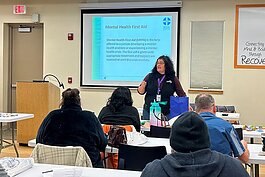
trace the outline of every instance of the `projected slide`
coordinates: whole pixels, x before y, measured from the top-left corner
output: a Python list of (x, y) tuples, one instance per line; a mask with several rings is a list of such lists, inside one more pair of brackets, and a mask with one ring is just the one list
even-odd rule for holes
[(102, 16), (96, 16), (92, 17), (92, 68), (91, 79), (94, 80), (119, 81), (141, 81), (146, 74), (149, 73), (154, 65), (156, 59), (161, 55), (171, 55), (172, 37), (172, 16), (160, 15), (158, 16), (110, 16), (106, 17)]
[(165, 3), (157, 3), (155, 8), (152, 3), (129, 3), (128, 6), (133, 6), (136, 8), (113, 8), (113, 7), (101, 9), (81, 9), (81, 66), (80, 85), (86, 87), (115, 87), (120, 86), (137, 87), (147, 74), (150, 73), (154, 66), (157, 58), (162, 55), (168, 55), (172, 60), (175, 66), (176, 73), (178, 73), (178, 67), (179, 17), (180, 7), (176, 7), (177, 3), (172, 1)]

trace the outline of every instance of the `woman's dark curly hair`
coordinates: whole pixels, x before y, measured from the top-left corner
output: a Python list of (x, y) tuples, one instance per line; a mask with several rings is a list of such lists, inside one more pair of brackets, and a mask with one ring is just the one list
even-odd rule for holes
[(107, 105), (110, 109), (112, 112), (116, 112), (121, 110), (126, 106), (132, 106), (133, 102), (129, 88), (125, 87), (119, 87), (115, 89), (111, 96), (108, 100)]
[(156, 66), (159, 59), (162, 59), (164, 61), (165, 65), (165, 75), (170, 78), (174, 78), (175, 76), (174, 66), (172, 60), (167, 56), (163, 55), (159, 57), (158, 58), (156, 61), (155, 65), (152, 70), (152, 73), (158, 73), (157, 68), (157, 66)]
[(79, 93), (80, 93), (78, 89), (74, 88), (74, 89), (69, 88), (67, 89), (63, 92), (62, 93), (62, 98), (60, 106), (66, 106), (64, 105), (74, 104), (81, 105), (81, 103)]

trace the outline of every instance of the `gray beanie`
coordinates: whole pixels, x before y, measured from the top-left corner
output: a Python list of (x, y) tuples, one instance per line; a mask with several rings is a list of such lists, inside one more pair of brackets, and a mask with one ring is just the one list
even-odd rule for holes
[(170, 138), (170, 145), (175, 151), (184, 153), (193, 152), (202, 149), (209, 148), (210, 146), (210, 142), (208, 130), (206, 123), (204, 121), (197, 113), (193, 112), (187, 112), (181, 115), (180, 115), (178, 119), (176, 120), (172, 126)]

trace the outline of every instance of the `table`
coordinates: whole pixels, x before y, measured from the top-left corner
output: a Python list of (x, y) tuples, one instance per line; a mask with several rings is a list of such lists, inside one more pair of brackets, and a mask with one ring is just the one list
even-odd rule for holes
[[(57, 168), (74, 169), (80, 169), (82, 170), (82, 174), (81, 177), (96, 176), (100, 176), (105, 177), (103, 176), (120, 177), (140, 177), (141, 173), (142, 172), (137, 171), (121, 170), (113, 169), (97, 168), (79, 167), (60, 165), (42, 164), (34, 163), (33, 167), (28, 170), (23, 172), (16, 176), (17, 177), (43, 177), (42, 172), (52, 170)], [(51, 176), (52, 172), (51, 171), (49, 176)]]
[[(249, 151), (250, 153), (249, 162), (251, 165), (252, 170), (254, 171), (255, 177), (258, 177), (259, 175), (259, 164), (265, 164), (265, 156), (259, 156), (258, 154), (261, 150), (262, 152), (262, 144), (248, 144)], [(156, 138), (148, 137), (148, 141), (146, 143), (137, 145), (135, 146), (165, 146), (167, 151), (167, 154), (171, 154), (172, 152), (170, 144), (169, 139), (165, 138)], [(106, 152), (111, 153), (118, 153), (118, 149), (107, 146), (106, 148)]]
[[(142, 144), (131, 144), (129, 145), (142, 146), (146, 147), (155, 146), (165, 146), (167, 151), (167, 154), (171, 154), (171, 148), (170, 143), (168, 138), (156, 138), (148, 137), (148, 139), (146, 143)], [(106, 153), (118, 153), (118, 149), (116, 148), (111, 147), (107, 145), (106, 149), (105, 150)]]
[[(0, 113), (0, 154), (2, 150), (3, 149), (11, 146), (15, 146), (14, 147), (17, 157), (19, 157), (18, 151), (15, 144), (15, 122), (26, 119), (32, 118), (35, 116), (32, 114), (14, 113)], [(11, 123), (11, 131), (12, 141), (11, 143), (3, 139), (3, 123)], [(5, 142), (8, 145), (4, 145)]]
[(246, 138), (250, 138), (250, 143), (253, 144), (254, 142), (254, 138), (261, 138), (261, 133), (264, 133), (264, 130), (263, 132), (257, 131), (249, 131), (243, 130), (243, 137)]
[[(249, 162), (251, 165), (251, 167), (254, 172), (255, 177), (259, 177), (259, 165), (261, 164), (265, 164), (265, 156), (261, 156), (257, 154), (262, 151), (262, 149), (263, 145), (261, 144), (248, 144), (248, 148), (250, 153)], [(254, 168), (253, 170), (253, 166), (254, 164)]]

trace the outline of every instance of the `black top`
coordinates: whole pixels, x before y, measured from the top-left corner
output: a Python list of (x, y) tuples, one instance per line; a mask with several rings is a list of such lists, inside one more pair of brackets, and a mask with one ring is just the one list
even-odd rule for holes
[(39, 128), (36, 140), (36, 143), (40, 143), (49, 145), (60, 146), (81, 146), (85, 149), (89, 156), (91, 160), (94, 167), (98, 167), (102, 166), (102, 162), (100, 156), (100, 151), (104, 151), (107, 144), (107, 140), (103, 132), (102, 127), (95, 114), (89, 111), (83, 111), (81, 107), (75, 104), (70, 104), (72, 105), (64, 106), (60, 109), (56, 110), (50, 112), (44, 120)]
[(138, 133), (140, 130), (140, 120), (138, 111), (135, 107), (131, 106), (126, 106), (120, 111), (118, 111), (114, 113), (110, 110), (108, 106), (104, 106), (106, 107), (103, 107), (98, 116), (99, 120), (102, 124), (117, 125), (133, 125)]
[[(177, 77), (171, 78), (165, 76), (165, 79), (162, 81), (161, 86), (160, 93), (161, 97), (161, 101), (167, 101), (167, 104), (165, 105), (159, 105), (161, 106), (161, 110), (164, 115), (168, 115), (170, 112), (170, 96), (173, 96), (175, 92), (178, 96), (182, 97), (186, 96), (186, 94), (183, 89)], [(158, 90), (158, 79), (160, 79), (164, 76), (163, 75), (155, 73), (150, 73), (144, 78), (144, 82), (145, 80), (147, 84), (145, 90), (146, 95), (145, 96), (145, 100), (144, 109), (149, 112), (150, 110), (150, 105), (156, 98), (156, 97)]]

